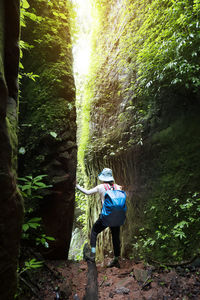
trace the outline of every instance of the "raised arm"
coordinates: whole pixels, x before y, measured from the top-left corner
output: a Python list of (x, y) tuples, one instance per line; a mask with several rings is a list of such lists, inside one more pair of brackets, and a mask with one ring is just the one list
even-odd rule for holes
[(77, 190), (78, 189), (85, 194), (88, 195), (94, 194), (98, 192), (98, 189), (96, 185), (96, 187), (89, 190), (86, 189), (77, 184), (76, 185)]

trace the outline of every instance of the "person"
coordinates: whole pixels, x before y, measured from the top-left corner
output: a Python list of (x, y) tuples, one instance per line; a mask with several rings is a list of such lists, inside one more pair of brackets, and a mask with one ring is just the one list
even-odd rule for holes
[[(112, 170), (108, 168), (104, 168), (102, 172), (98, 175), (98, 178), (102, 183), (93, 188), (89, 190), (86, 189), (82, 187), (78, 184), (76, 184), (77, 189), (78, 189), (82, 192), (87, 195), (91, 195), (97, 193), (101, 196), (100, 197), (102, 207), (104, 202), (104, 197), (107, 190), (112, 189), (121, 190), (121, 186), (114, 184), (114, 180), (112, 172)], [(96, 245), (97, 238), (98, 234), (107, 228), (103, 223), (101, 219), (101, 214), (98, 219), (94, 224), (91, 231), (90, 243), (91, 249), (85, 258), (93, 262), (95, 261)], [(116, 267), (120, 268), (119, 262), (120, 250), (120, 227), (118, 226), (116, 227), (110, 227), (112, 238), (114, 253), (114, 259), (109, 263), (107, 267)]]

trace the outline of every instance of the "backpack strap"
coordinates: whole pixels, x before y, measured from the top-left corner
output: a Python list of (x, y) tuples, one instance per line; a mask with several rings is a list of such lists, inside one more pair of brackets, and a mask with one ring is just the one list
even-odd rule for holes
[(110, 185), (105, 183), (104, 182), (104, 187), (106, 191), (110, 190)]
[(113, 189), (113, 190), (117, 190), (117, 185), (115, 184), (114, 183), (111, 187), (109, 184), (105, 183), (104, 182), (104, 187), (106, 191)]

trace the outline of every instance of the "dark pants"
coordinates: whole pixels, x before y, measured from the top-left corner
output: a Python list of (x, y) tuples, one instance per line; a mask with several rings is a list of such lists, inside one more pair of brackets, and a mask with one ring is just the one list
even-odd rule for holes
[[(91, 247), (96, 247), (96, 245), (97, 235), (105, 229), (108, 227), (104, 225), (103, 224), (100, 218), (95, 222), (95, 223), (92, 228), (91, 234), (91, 238), (90, 241)], [(113, 244), (114, 254), (116, 257), (120, 256), (120, 236), (119, 238), (120, 232), (120, 227), (110, 227), (112, 236), (112, 240)]]

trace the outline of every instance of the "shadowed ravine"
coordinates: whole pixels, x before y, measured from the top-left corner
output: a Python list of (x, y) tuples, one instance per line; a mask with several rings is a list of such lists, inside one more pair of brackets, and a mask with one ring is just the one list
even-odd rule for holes
[[(200, 167), (200, 97), (199, 62), (200, 48), (199, 19), (200, 5), (199, 0), (170, 1), (160, 0), (94, 0), (90, 6), (88, 1), (81, 1), (79, 12), (75, 2), (60, 0), (12, 0), (8, 1), (2, 0), (0, 4), (0, 283), (0, 300), (105, 299), (200, 299), (199, 267), (200, 231)], [(76, 182), (88, 190), (99, 184), (98, 175), (105, 168), (111, 168), (116, 182), (127, 193), (127, 207), (126, 220), (120, 231), (120, 268), (106, 268), (107, 263), (113, 256), (112, 239), (108, 228), (98, 236), (96, 254), (96, 264), (83, 261), (82, 255), (84, 243), (89, 241), (91, 229), (101, 211), (101, 202), (97, 194), (86, 196), (75, 189)]]

